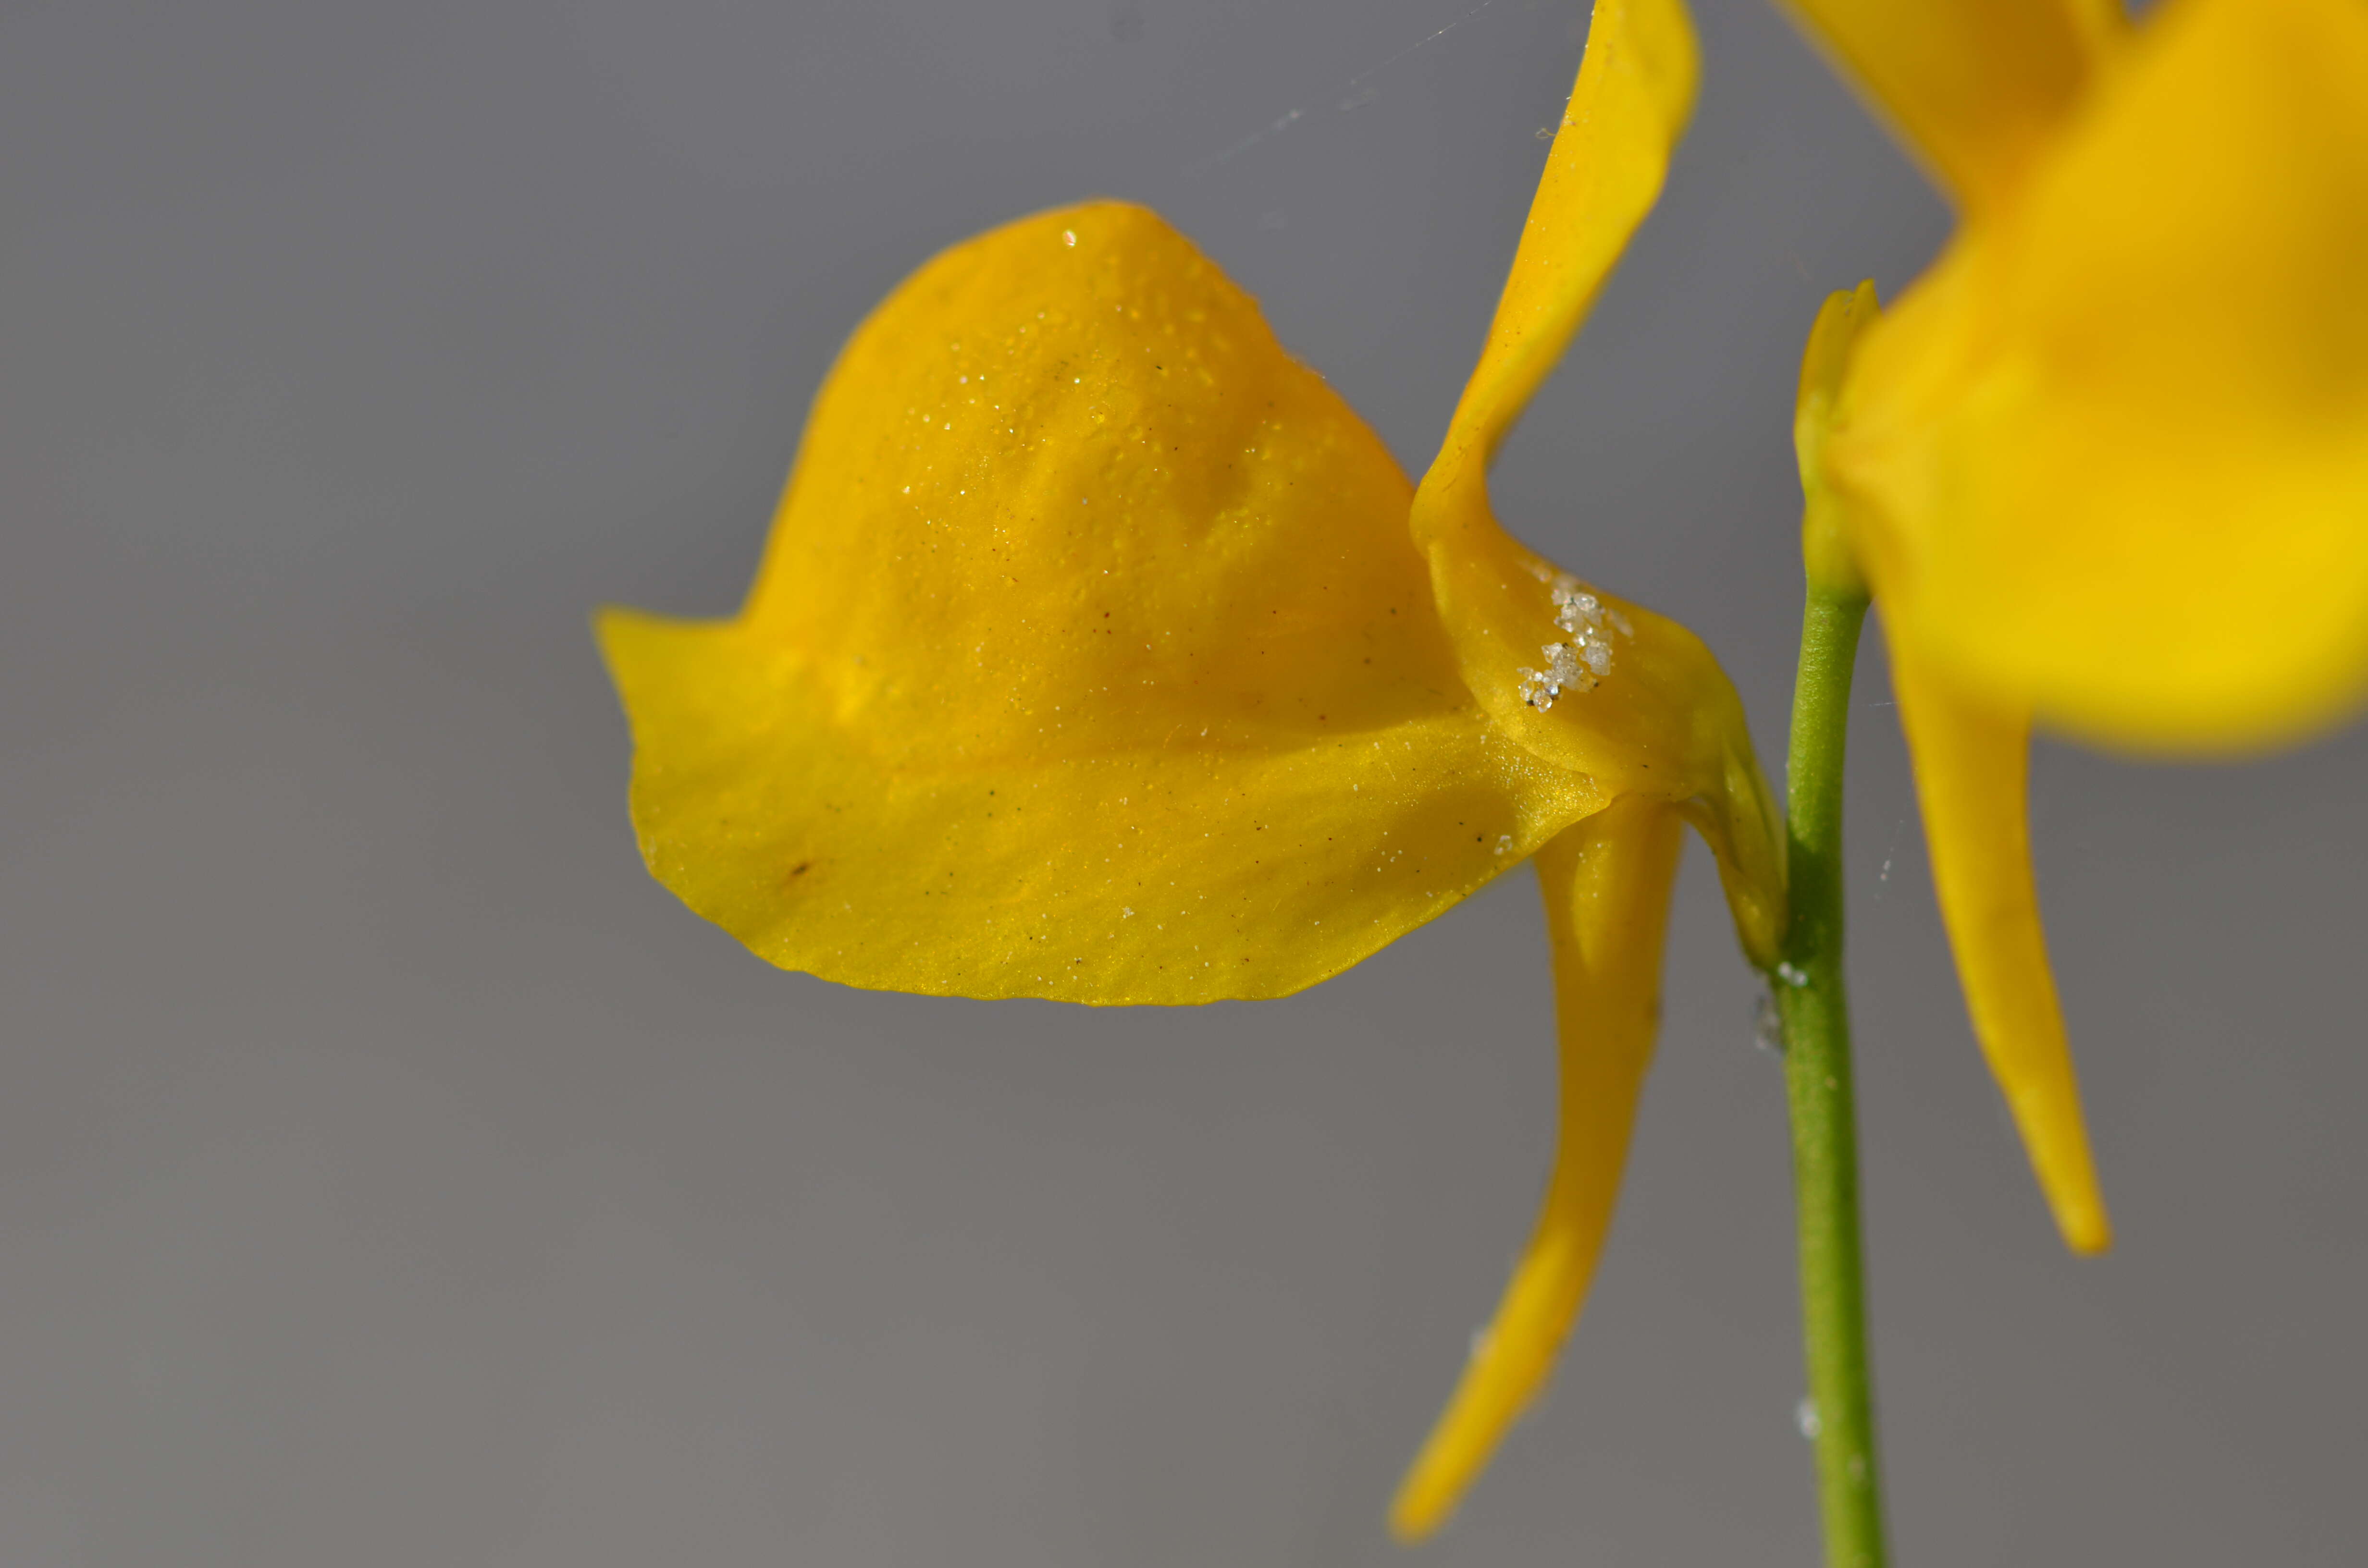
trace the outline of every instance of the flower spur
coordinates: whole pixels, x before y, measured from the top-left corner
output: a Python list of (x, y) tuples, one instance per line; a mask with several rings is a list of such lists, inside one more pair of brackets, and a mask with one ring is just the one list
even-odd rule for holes
[(1696, 79), (1693, 37), (1678, 0), (1600, 0), (1575, 87), (1483, 352), (1431, 471), (1413, 488), (1367, 426), (1276, 344), (1254, 302), (1154, 213), (1108, 201), (1039, 214), (953, 247), (921, 267), (859, 327), (820, 391), (756, 582), (736, 618), (702, 623), (610, 608), (598, 629), (635, 733), (632, 817), (652, 873), (767, 960), (856, 985), (973, 996), (1172, 1004), (1287, 994), (1342, 971), (1526, 858), (1537, 863), (1552, 942), (1562, 1071), (1560, 1145), (1542, 1214), (1497, 1317), (1392, 1510), (1404, 1536), (1434, 1528), (1546, 1375), (1605, 1238), (1655, 1024), (1664, 922), (1685, 823), (1712, 846), (1746, 951), (1770, 962), (1782, 916), (1781, 836), (1736, 694), (1702, 642), (1677, 623), (1578, 581), (1514, 542), (1490, 513), (1484, 470), (1656, 196)]

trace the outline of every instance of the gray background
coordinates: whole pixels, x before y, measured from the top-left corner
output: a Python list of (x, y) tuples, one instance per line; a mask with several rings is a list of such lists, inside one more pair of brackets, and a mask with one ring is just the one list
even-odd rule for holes
[[(626, 739), (585, 626), (598, 600), (717, 613), (736, 602), (814, 383), (858, 314), (936, 247), (1013, 214), (1098, 191), (1154, 202), (1264, 300), (1277, 328), (1420, 468), (1471, 361), (1577, 58), (1575, 0), (1168, 0), (8, 5), (0, 22), (0, 1564), (95, 1566), (1387, 1564), (1380, 1512), (1523, 1236), (1551, 1142), (1549, 996), (1532, 881), (1520, 872), (1347, 976), (1292, 1001), (1161, 1013), (872, 995), (766, 969), (644, 879), (623, 816)], [(1869, 650), (1857, 717), (1850, 854), (1877, 1355), (1902, 1562), (2353, 1564), (2368, 1555), (2362, 968), (2368, 732), (2256, 767), (2166, 769), (2043, 747), (2034, 804), (2044, 895), (2122, 1244), (2094, 1263), (2058, 1249), (1969, 1040), (1936, 923), (1879, 656)], [(1503, 512), (1561, 561), (1702, 628), (1745, 690), (1764, 751), (1779, 747), (1797, 607), (1788, 425), (1797, 350), (1820, 294), (1868, 273), (1895, 290), (1944, 235), (1945, 211), (1761, 0), (1702, 0), (1706, 91), (1669, 193), (1499, 471)], [(1426, 1561), (1445, 1564), (1811, 1563), (1816, 1549), (1799, 1391), (1780, 1074), (1749, 1043), (1752, 990), (1697, 849), (1677, 910), (1666, 1028), (1617, 1233), (1555, 1389)]]

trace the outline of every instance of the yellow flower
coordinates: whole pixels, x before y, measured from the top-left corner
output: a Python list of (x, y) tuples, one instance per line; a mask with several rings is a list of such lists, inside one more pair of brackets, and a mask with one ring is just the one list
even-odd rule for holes
[(1666, 909), (1684, 822), (1713, 847), (1746, 949), (1769, 962), (1782, 933), (1781, 837), (1734, 691), (1702, 642), (1679, 625), (1565, 574), (1513, 541), (1490, 514), (1484, 470), (1656, 195), (1696, 80), (1693, 37), (1678, 0), (1600, 0), (1578, 78), (1485, 348), (1432, 468), (1417, 490), (1359, 417), (1275, 342), (1254, 303), (1155, 214), (1101, 202), (1026, 219), (946, 251), (905, 282), (856, 332), (820, 392), (757, 578), (738, 617), (712, 623), (608, 609), (598, 628), (636, 735), (632, 815), (652, 873), (768, 961), (858, 985), (974, 996), (1170, 1004), (1285, 994), (1339, 971), (1534, 856), (1552, 935), (1564, 1076), (1562, 1149), (1532, 1245), (1393, 1517), (1410, 1535), (1433, 1527), (1536, 1388), (1585, 1290), (1609, 1218), (1654, 1024)]
[(2108, 0), (1793, 0), (1951, 191), (1961, 222), (1944, 255), (1878, 320), (1871, 287), (1829, 301), (1804, 364), (1799, 420), (1812, 574), (1863, 573), (1882, 611), (1942, 906), (1975, 1028), (2067, 1242), (2086, 1252), (2109, 1243), (2039, 923), (2028, 855), (2025, 771), (2032, 721), (2123, 750), (2211, 752), (2257, 747), (2318, 729), (2355, 709), (2368, 682), (2368, 6), (2356, 0), (2171, 0), (2135, 30)]

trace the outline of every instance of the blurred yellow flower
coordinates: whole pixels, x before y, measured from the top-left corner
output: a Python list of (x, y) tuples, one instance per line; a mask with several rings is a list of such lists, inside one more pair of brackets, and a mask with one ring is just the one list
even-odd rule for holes
[(1666, 909), (1684, 822), (1713, 846), (1747, 950), (1770, 961), (1782, 916), (1781, 835), (1734, 691), (1700, 640), (1679, 625), (1567, 575), (1512, 540), (1490, 513), (1484, 471), (1657, 193), (1696, 80), (1692, 33), (1678, 0), (1600, 0), (1578, 78), (1479, 364), (1419, 489), (1354, 413), (1276, 343), (1254, 302), (1154, 213), (1102, 202), (1025, 219), (947, 251), (909, 278), (857, 331), (820, 392), (755, 585), (735, 619), (700, 623), (609, 608), (598, 629), (636, 736), (632, 813), (652, 873), (768, 961), (858, 985), (973, 996), (1170, 1004), (1285, 994), (1333, 975), (1532, 856), (1546, 894), (1563, 1050), (1563, 1142), (1543, 1216), (1499, 1315), (1393, 1514), (1408, 1535), (1435, 1526), (1536, 1387), (1583, 1294), (1607, 1226), (1654, 1026)]
[(1812, 572), (1862, 572), (1881, 608), (1943, 909), (1975, 1028), (2068, 1244), (2097, 1251), (2110, 1241), (2042, 937), (2028, 855), (2025, 771), (2032, 721), (2118, 749), (2234, 751), (2301, 736), (2355, 710), (2368, 683), (2368, 6), (2358, 0), (2170, 0), (2134, 29), (2112, 0), (1791, 0), (1955, 198), (1961, 223), (1944, 255), (1878, 320), (1871, 287), (1829, 301), (1804, 364), (1799, 419)]

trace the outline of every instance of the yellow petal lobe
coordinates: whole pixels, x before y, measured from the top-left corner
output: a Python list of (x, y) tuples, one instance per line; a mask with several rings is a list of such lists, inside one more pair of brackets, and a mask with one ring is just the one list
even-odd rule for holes
[(1894, 685), (1911, 756), (1939, 902), (1977, 1040), (2008, 1104), (2066, 1244), (2079, 1253), (2100, 1253), (2111, 1244), (2111, 1227), (2097, 1180), (2075, 1072), (2051, 972), (2033, 881), (2028, 827), (2029, 718), (1992, 708), (1952, 687), (1896, 636), (1890, 639)]
[(2032, 163), (2069, 116), (2124, 28), (2118, 0), (1784, 0), (1809, 32), (1837, 56), (1844, 71), (1870, 95), (1945, 186), (1973, 212), (1994, 209), (2009, 199)]
[(922, 267), (860, 327), (820, 392), (756, 584), (739, 618), (708, 624), (610, 610), (598, 630), (636, 734), (632, 813), (650, 869), (689, 903), (773, 962), (860, 985), (970, 995), (1175, 1003), (1286, 994), (1328, 976), (1437, 914), (1603, 802), (1600, 791), (1504, 740), (1465, 690), (1406, 527), (1411, 489), (1376, 437), (1326, 385), (1278, 347), (1254, 302), (1155, 214), (1110, 202), (1035, 216), (955, 247)]
[(1444, 1523), (1504, 1436), (1542, 1388), (1585, 1297), (1610, 1227), (1637, 1103), (1657, 1027), (1662, 949), (1683, 826), (1662, 803), (1633, 799), (1615, 805), (1554, 839), (1537, 857), (1554, 959), (1561, 1065), (1559, 1139), (1554, 1166), (1536, 1227), (1489, 1327), (1479, 1335), (1454, 1394), (1405, 1479), (1391, 1508), (1390, 1526), (1402, 1540), (1418, 1540)]
[(1678, 0), (1599, 0), (1579, 72), (1485, 346), (1440, 451), (1414, 499), (1413, 527), (1464, 683), (1504, 732), (1552, 766), (1587, 777), (1607, 799), (1638, 792), (1684, 803), (1716, 855), (1742, 943), (1756, 960), (1771, 960), (1782, 928), (1781, 833), (1733, 688), (1708, 649), (1686, 628), (1565, 573), (1515, 541), (1492, 514), (1485, 473), (1496, 449), (1579, 325), (1618, 256), (1656, 198), (1693, 97), (1698, 62), (1691, 24)]
[(2286, 741), (2341, 719), (2368, 696), (2368, 8), (2355, 0), (2192, 0), (2166, 6), (2009, 212), (1975, 227), (1865, 335), (1824, 454), (1830, 482), (1848, 495), (1862, 558), (1892, 622), (1953, 680), (2095, 741), (2143, 750), (2224, 751)]
[(1658, 198), (1671, 154), (1690, 116), (1699, 75), (1698, 50), (1690, 20), (1679, 0), (1597, 0), (1578, 74), (1555, 135), (1480, 358), (1460, 399), (1440, 461), (1483, 467), (1577, 330), (1635, 229)]

